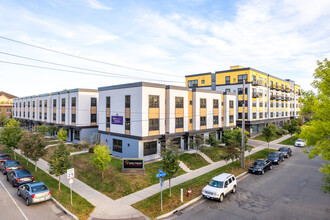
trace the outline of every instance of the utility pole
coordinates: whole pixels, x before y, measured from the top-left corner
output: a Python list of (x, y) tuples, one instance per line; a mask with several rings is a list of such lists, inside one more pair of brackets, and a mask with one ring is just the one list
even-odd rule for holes
[(242, 107), (243, 105), (242, 116), (242, 136), (241, 149), (242, 153), (241, 158), (241, 168), (243, 168), (244, 170), (245, 164), (245, 148), (244, 144), (245, 142), (244, 137), (245, 125), (245, 79), (243, 79), (243, 103)]

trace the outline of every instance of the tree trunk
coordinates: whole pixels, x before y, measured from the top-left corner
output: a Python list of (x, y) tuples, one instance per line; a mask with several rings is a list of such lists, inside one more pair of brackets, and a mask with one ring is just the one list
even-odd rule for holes
[(104, 179), (104, 171), (101, 171), (102, 175), (102, 183)]
[(171, 177), (169, 180), (169, 192), (170, 190), (169, 196), (171, 196)]
[(60, 187), (61, 185), (61, 175), (59, 175), (59, 191), (61, 191)]

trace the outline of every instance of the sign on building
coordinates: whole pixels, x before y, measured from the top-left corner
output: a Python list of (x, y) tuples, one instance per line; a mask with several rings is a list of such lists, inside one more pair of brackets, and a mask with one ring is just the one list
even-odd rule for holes
[(125, 173), (140, 173), (144, 174), (144, 160), (140, 158), (125, 158), (121, 161), (123, 161), (122, 172)]
[(111, 121), (112, 124), (123, 125), (123, 116), (112, 116), (112, 123)]

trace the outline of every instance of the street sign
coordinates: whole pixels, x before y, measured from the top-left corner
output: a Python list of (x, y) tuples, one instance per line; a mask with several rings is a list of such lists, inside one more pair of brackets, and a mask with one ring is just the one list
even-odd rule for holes
[(162, 189), (164, 185), (164, 182), (163, 177), (166, 176), (166, 173), (163, 172), (163, 170), (159, 169), (159, 174), (156, 174), (156, 178), (159, 178), (161, 191), (161, 211), (163, 211), (162, 198)]
[(73, 182), (73, 178), (70, 178), (69, 180), (69, 184), (72, 184)]
[(163, 170), (159, 169), (159, 173), (163, 173)]
[(159, 173), (161, 174), (156, 174), (156, 176), (157, 178), (166, 176), (166, 173)]
[(67, 172), (67, 179), (74, 178), (74, 168), (70, 168), (72, 169), (68, 169)]

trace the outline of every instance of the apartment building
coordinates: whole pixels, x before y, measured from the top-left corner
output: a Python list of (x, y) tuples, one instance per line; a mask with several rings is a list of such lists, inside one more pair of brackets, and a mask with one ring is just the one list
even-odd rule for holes
[(97, 119), (97, 108), (98, 90), (86, 89), (77, 88), (79, 89), (66, 90), (55, 92), (13, 99), (13, 109), (12, 116), (17, 119), (23, 122), (30, 128), (34, 126), (37, 126), (42, 124), (53, 125), (66, 129), (68, 132), (68, 141), (76, 142), (83, 141), (90, 142), (92, 136), (98, 132)]
[(1, 116), (3, 113), (8, 119), (12, 114), (12, 99), (17, 98), (17, 97), (8, 93), (1, 91), (0, 92), (0, 112)]
[(243, 79), (245, 82), (245, 120), (246, 130), (248, 130), (252, 136), (262, 131), (263, 127), (270, 123), (273, 123), (277, 126), (282, 126), (285, 121), (299, 117), (301, 103), (299, 99), (301, 95), (301, 87), (292, 80), (288, 79), (281, 79), (275, 76), (269, 74), (249, 67), (247, 68), (240, 66), (232, 66), (229, 70), (219, 71), (212, 73), (205, 73), (186, 76), (186, 87), (191, 88), (201, 88), (209, 90), (234, 93), (236, 97), (236, 124), (241, 127), (242, 123), (243, 101)]
[(186, 87), (170, 86), (144, 82), (134, 83), (103, 87), (98, 88), (99, 93), (98, 118), (98, 123), (101, 143), (109, 146), (113, 155), (120, 157), (141, 158), (148, 160), (159, 158), (162, 148), (167, 140), (171, 140), (179, 146), (181, 150), (188, 150), (190, 141), (197, 135), (202, 135), (206, 137), (211, 133), (215, 133), (216, 137), (220, 138), (224, 128), (231, 128), (235, 127), (236, 121), (236, 114), (235, 110), (236, 100), (234, 94), (196, 88), (190, 89)]

